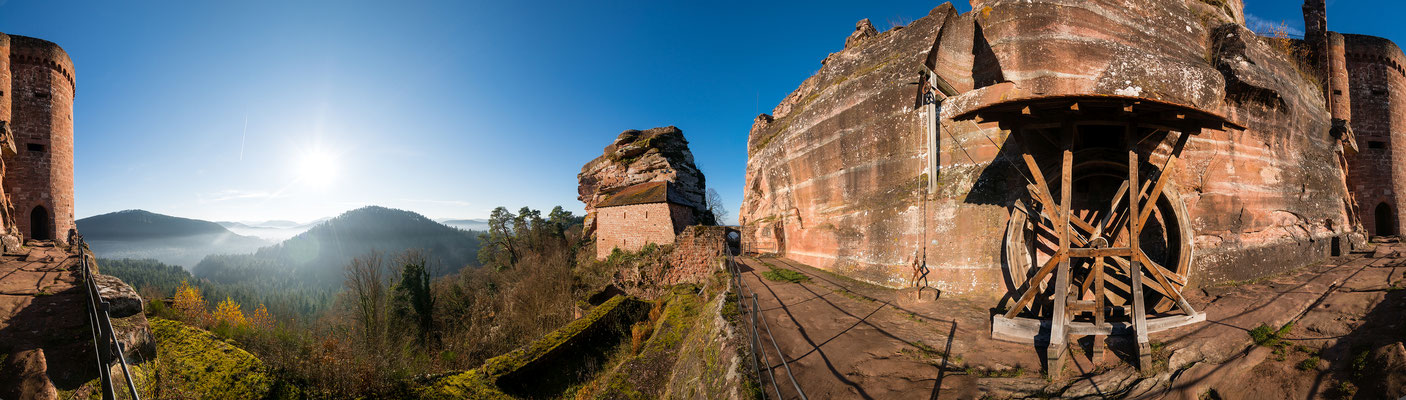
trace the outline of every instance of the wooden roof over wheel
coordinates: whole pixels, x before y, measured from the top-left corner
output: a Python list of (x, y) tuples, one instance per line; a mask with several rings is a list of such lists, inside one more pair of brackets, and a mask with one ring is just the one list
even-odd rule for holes
[(1057, 128), (1066, 121), (1071, 120), (1080, 125), (1125, 125), (1132, 121), (1142, 127), (1174, 131), (1187, 131), (1193, 134), (1199, 134), (1201, 129), (1225, 130), (1229, 129), (1244, 130), (1245, 128), (1214, 112), (1165, 101), (1140, 97), (1113, 95), (1084, 94), (1080, 95), (1056, 95), (1029, 97), (1000, 101), (966, 111), (954, 116), (953, 120), (974, 120), (979, 123), (986, 122), (999, 122), (1003, 127), (1020, 128)]

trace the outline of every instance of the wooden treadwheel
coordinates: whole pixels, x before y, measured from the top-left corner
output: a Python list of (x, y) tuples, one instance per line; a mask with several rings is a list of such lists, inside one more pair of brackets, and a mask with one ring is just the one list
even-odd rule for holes
[(1100, 338), (1110, 335), (1135, 335), (1139, 368), (1151, 366), (1149, 333), (1206, 320), (1182, 295), (1194, 266), (1188, 212), (1170, 184), (1180, 154), (1191, 138), (1205, 130), (1245, 129), (1218, 114), (1162, 100), (1114, 95), (1021, 95), (1010, 87), (982, 95), (997, 101), (954, 113), (953, 120), (971, 121), (981, 129), (997, 128), (1011, 135), (1002, 150), (1014, 153), (997, 158), (1010, 161), (1026, 182), (1026, 197), (1013, 204), (1002, 251), (1011, 295), (1000, 313), (992, 316), (992, 338), (1046, 345), (1047, 374), (1059, 375), (1071, 336), (1094, 336), (1093, 361), (1097, 364), (1105, 352)]
[[(1128, 207), (1126, 202), (1127, 162), (1118, 160), (1119, 152), (1106, 149), (1091, 149), (1076, 152), (1072, 180), (1071, 217), (1082, 221), (1074, 224), (1075, 242), (1093, 243), (1084, 247), (1114, 248), (1128, 247), (1126, 216)], [(1004, 252), (1007, 283), (1014, 294), (1028, 290), (1029, 279), (1050, 259), (1057, 257), (1060, 249), (1050, 210), (1045, 209), (1037, 199), (1021, 199), (1013, 208), (1005, 235)], [(1191, 234), (1185, 205), (1170, 186), (1165, 185), (1138, 239), (1149, 268), (1160, 268), (1176, 292), (1182, 291), (1191, 271)], [(1112, 308), (1109, 317), (1126, 320), (1132, 290), (1128, 277), (1129, 259), (1119, 256), (1108, 256), (1101, 259), (1106, 284), (1105, 306)], [(1096, 258), (1073, 258), (1071, 262), (1071, 290), (1080, 300), (1092, 300), (1096, 294), (1093, 286)], [(1176, 307), (1175, 299), (1153, 277), (1143, 274), (1143, 286), (1148, 289), (1143, 296), (1151, 311), (1158, 314), (1168, 313)], [(1052, 318), (1053, 289), (1047, 282), (1040, 282), (1039, 292), (1024, 316), (1045, 319)], [(1144, 161), (1141, 169), (1154, 178), (1160, 171)], [(1040, 166), (1041, 171), (1058, 171), (1058, 165), (1047, 165)], [(1059, 176), (1045, 176), (1046, 182), (1059, 182)], [(1079, 314), (1075, 320), (1088, 320), (1091, 315)], [(1051, 192), (1060, 190), (1058, 184), (1051, 184)], [(1144, 181), (1144, 199), (1148, 189)]]
[[(1130, 119), (1123, 127), (1093, 126), (1081, 129), (1069, 119), (1056, 131), (1026, 130), (1025, 137), (1060, 137), (1058, 165), (1038, 164), (1028, 146), (1021, 156), (1029, 175), (1028, 198), (1013, 206), (1005, 243), (1008, 272), (1017, 296), (1005, 314), (993, 319), (993, 334), (1003, 330), (1001, 324), (1035, 323), (1033, 333), (1048, 325), (1046, 356), (1050, 375), (1060, 374), (1070, 334), (1094, 335), (1094, 361), (1103, 358), (1104, 350), (1098, 339), (1105, 335), (1133, 333), (1137, 338), (1140, 368), (1151, 364), (1149, 332), (1204, 319), (1182, 295), (1191, 263), (1190, 234), (1184, 207), (1168, 183), (1178, 155), (1191, 134), (1177, 134), (1160, 168), (1144, 161), (1143, 153), (1154, 152), (1139, 145), (1152, 138), (1171, 138), (1171, 132), (1145, 128)], [(1179, 317), (1166, 314), (1175, 308), (1182, 312)], [(1121, 323), (1122, 333), (1114, 326)]]

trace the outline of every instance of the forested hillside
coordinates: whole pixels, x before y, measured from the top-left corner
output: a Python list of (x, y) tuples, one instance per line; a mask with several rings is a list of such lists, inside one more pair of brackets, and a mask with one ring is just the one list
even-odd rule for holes
[(225, 284), (240, 284), (286, 286), (291, 283), (303, 288), (314, 289), (334, 288), (342, 284), (342, 269), (351, 259), (376, 251), (392, 255), (412, 248), (422, 250), (429, 260), (432, 275), (440, 276), (458, 271), (465, 267), (476, 266), (479, 243), (478, 233), (449, 227), (409, 211), (370, 206), (346, 212), (281, 243), (259, 249), (252, 254), (225, 254), (208, 256), (193, 268), (194, 276)]
[(208, 254), (250, 252), (269, 243), (261, 239), (236, 234), (213, 222), (164, 215), (141, 210), (127, 210), (80, 219), (76, 223), (90, 248), (100, 257), (111, 258), (155, 259), (164, 263), (191, 268)]
[[(546, 214), (524, 207), (514, 214), (501, 207), (493, 212), (488, 233), (475, 233), (449, 228), (409, 212), (372, 206), (347, 213), (288, 242), (245, 256), (210, 256), (193, 275), (179, 268), (150, 260), (100, 260), (100, 270), (133, 284), (149, 300), (172, 298), (170, 308), (161, 301), (148, 301), (148, 314), (205, 329), (251, 352), (270, 367), (278, 380), (296, 383), (308, 398), (403, 398), (405, 384), (421, 376), (466, 370), (527, 343), (573, 320), (588, 296), (607, 284), (614, 270), (607, 264), (593, 262), (588, 239), (582, 237), (581, 218), (558, 207)], [(483, 265), (492, 267), (436, 268), (435, 257), (454, 260), (455, 265)]]

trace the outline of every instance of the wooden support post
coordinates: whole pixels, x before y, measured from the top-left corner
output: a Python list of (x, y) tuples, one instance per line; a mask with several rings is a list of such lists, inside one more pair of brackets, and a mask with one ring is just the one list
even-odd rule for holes
[[(1094, 308), (1094, 316), (1096, 326), (1102, 326), (1105, 322), (1105, 315), (1104, 276), (1103, 271), (1105, 267), (1103, 256), (1094, 259), (1092, 274), (1095, 307)], [(1103, 343), (1104, 335), (1095, 335), (1092, 339), (1092, 351), (1091, 362), (1096, 365), (1102, 362), (1105, 356), (1105, 347)]]
[[(1151, 366), (1150, 346), (1147, 329), (1145, 300), (1143, 293), (1143, 287), (1140, 257), (1130, 257), (1129, 262), (1130, 266), (1128, 270), (1132, 292), (1133, 308), (1132, 316), (1136, 339), (1139, 363), (1138, 368), (1143, 371), (1148, 371)], [(1140, 249), (1139, 239), (1141, 228), (1141, 224), (1138, 218), (1141, 199), (1138, 193), (1130, 191), (1128, 218), (1129, 229), (1128, 233), (1129, 247), (1135, 251)], [(1138, 169), (1140, 160), (1135, 143), (1136, 124), (1130, 120), (1126, 133), (1129, 145), (1128, 153), (1129, 173), (1129, 182), (1139, 182), (1139, 176)]]
[(1067, 256), (1062, 257), (1056, 272), (1050, 339), (1047, 351), (1047, 375), (1058, 378), (1061, 374), (1066, 356), (1068, 312), (1066, 309), (1069, 298), (1070, 263), (1067, 254), (1071, 246), (1071, 199), (1074, 127), (1071, 121), (1066, 121), (1063, 130), (1064, 149), (1062, 153), (1061, 190), (1057, 225), (1059, 240), (1059, 251)]

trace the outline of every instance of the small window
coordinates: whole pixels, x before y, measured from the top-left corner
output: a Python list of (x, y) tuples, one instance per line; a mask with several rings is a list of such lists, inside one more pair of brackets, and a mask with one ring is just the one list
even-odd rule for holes
[(35, 98), (46, 99), (50, 97), (50, 94), (46, 92), (34, 92), (33, 95)]
[(45, 146), (41, 144), (33, 143), (29, 143), (27, 146), (27, 150), (33, 152), (45, 152)]
[(1388, 93), (1388, 91), (1384, 89), (1373, 89), (1372, 91), (1371, 89), (1371, 94), (1375, 96), (1386, 96)]
[(1387, 147), (1386, 146), (1385, 142), (1381, 141), (1369, 141), (1368, 144), (1368, 148), (1371, 149), (1384, 149)]
[(1340, 90), (1333, 90), (1333, 95), (1338, 95), (1338, 96), (1342, 95), (1342, 91)]

